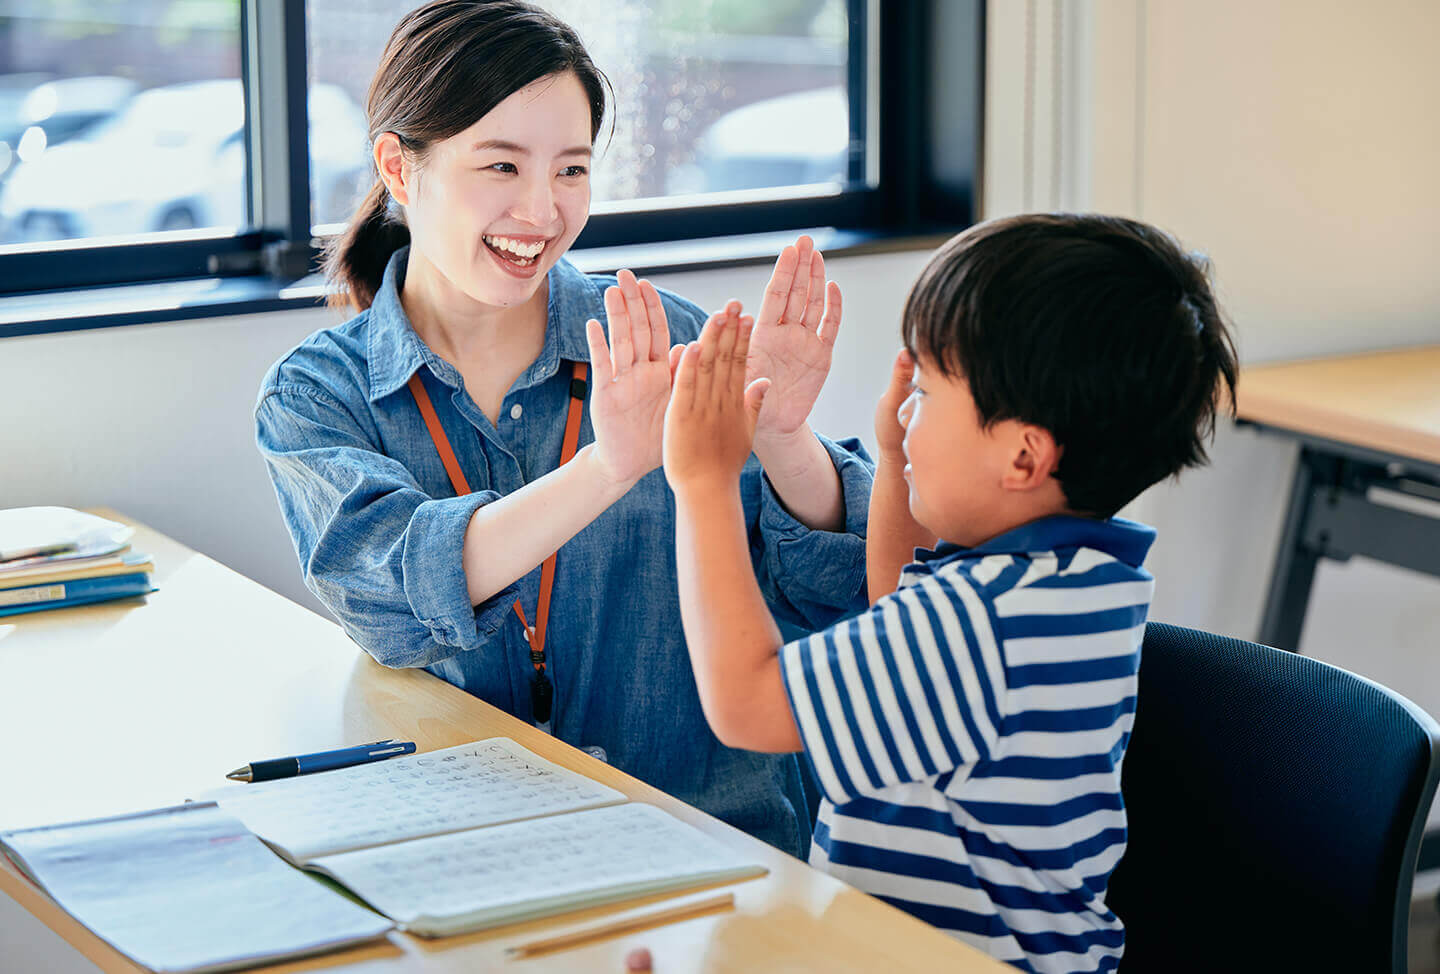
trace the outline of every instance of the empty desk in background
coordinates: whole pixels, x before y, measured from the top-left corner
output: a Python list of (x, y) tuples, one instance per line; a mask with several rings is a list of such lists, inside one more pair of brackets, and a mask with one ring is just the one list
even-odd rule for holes
[(1257, 641), (1292, 651), (1297, 649), (1316, 566), (1323, 557), (1343, 561), (1355, 554), (1440, 576), (1440, 344), (1244, 369), (1237, 390), (1239, 421), (1300, 441), (1300, 448)]
[[(506, 947), (618, 917), (672, 898), (662, 896), (428, 942), (397, 932), (375, 945), (267, 967), (274, 971), (345, 970), (426, 972), (624, 970), (627, 950), (646, 944), (663, 974), (808, 969), (842, 972), (915, 971), (1004, 972), (1012, 969), (888, 906), (551, 737), (420, 670), (386, 670), (360, 651), (337, 625), (141, 525), (132, 544), (155, 555), (157, 592), (147, 598), (17, 616), (0, 624), (0, 740), (24, 743), (0, 752), (0, 828), (15, 828), (170, 805), (223, 784), (225, 772), (254, 759), (389, 738), (414, 740), (423, 752), (491, 736), (508, 736), (539, 755), (662, 809), (762, 862), (771, 871), (763, 878), (722, 886), (735, 894), (737, 909), (522, 961), (507, 961)], [(0, 890), (105, 971), (138, 971), (132, 963), (83, 928), (0, 857)]]

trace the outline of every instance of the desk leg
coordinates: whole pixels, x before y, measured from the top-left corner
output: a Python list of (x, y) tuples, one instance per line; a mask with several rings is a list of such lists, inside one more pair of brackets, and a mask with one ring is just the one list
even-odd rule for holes
[(1320, 555), (1304, 545), (1305, 524), (1309, 511), (1312, 485), (1316, 479), (1316, 466), (1326, 461), (1308, 447), (1302, 447), (1296, 466), (1284, 523), (1273, 568), (1257, 641), (1263, 644), (1297, 652), (1309, 596)]

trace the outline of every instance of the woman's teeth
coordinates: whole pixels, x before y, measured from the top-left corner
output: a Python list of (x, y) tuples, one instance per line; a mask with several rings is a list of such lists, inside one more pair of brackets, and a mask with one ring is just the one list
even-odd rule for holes
[(497, 251), (504, 258), (520, 266), (527, 266), (532, 264), (545, 247), (545, 241), (528, 243), (502, 236), (483, 236), (483, 241), (493, 250)]

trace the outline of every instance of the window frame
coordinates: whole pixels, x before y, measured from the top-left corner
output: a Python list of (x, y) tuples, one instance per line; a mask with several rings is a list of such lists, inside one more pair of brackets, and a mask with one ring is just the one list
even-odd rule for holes
[[(593, 214), (575, 246), (578, 250), (833, 227), (875, 239), (922, 236), (961, 229), (977, 219), (982, 153), (985, 0), (849, 0), (849, 80), (851, 139), (867, 149), (851, 156), (851, 187), (838, 194), (707, 205), (630, 208), (621, 203)], [(305, 0), (243, 0), (239, 25), (247, 155), (247, 205), (257, 227), (228, 236), (207, 238), (189, 230), (162, 240), (108, 245), (84, 241), (60, 241), (39, 251), (0, 245), (0, 296), (205, 278), (266, 277), (283, 287), (316, 269), (324, 241), (312, 238), (308, 133), (308, 50)], [(960, 159), (938, 159), (934, 129), (939, 119), (974, 136), (973, 152)], [(934, 28), (940, 22), (961, 26), (960, 37), (937, 38)], [(0, 324), (0, 335), (16, 332)]]

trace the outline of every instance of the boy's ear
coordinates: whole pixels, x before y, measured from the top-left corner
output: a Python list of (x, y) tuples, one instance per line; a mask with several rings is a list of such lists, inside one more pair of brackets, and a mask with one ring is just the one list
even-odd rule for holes
[(1032, 424), (1018, 424), (1012, 446), (1010, 461), (1002, 476), (1002, 485), (1007, 489), (1021, 491), (1033, 490), (1048, 485), (1058, 467), (1063, 449), (1048, 430)]

